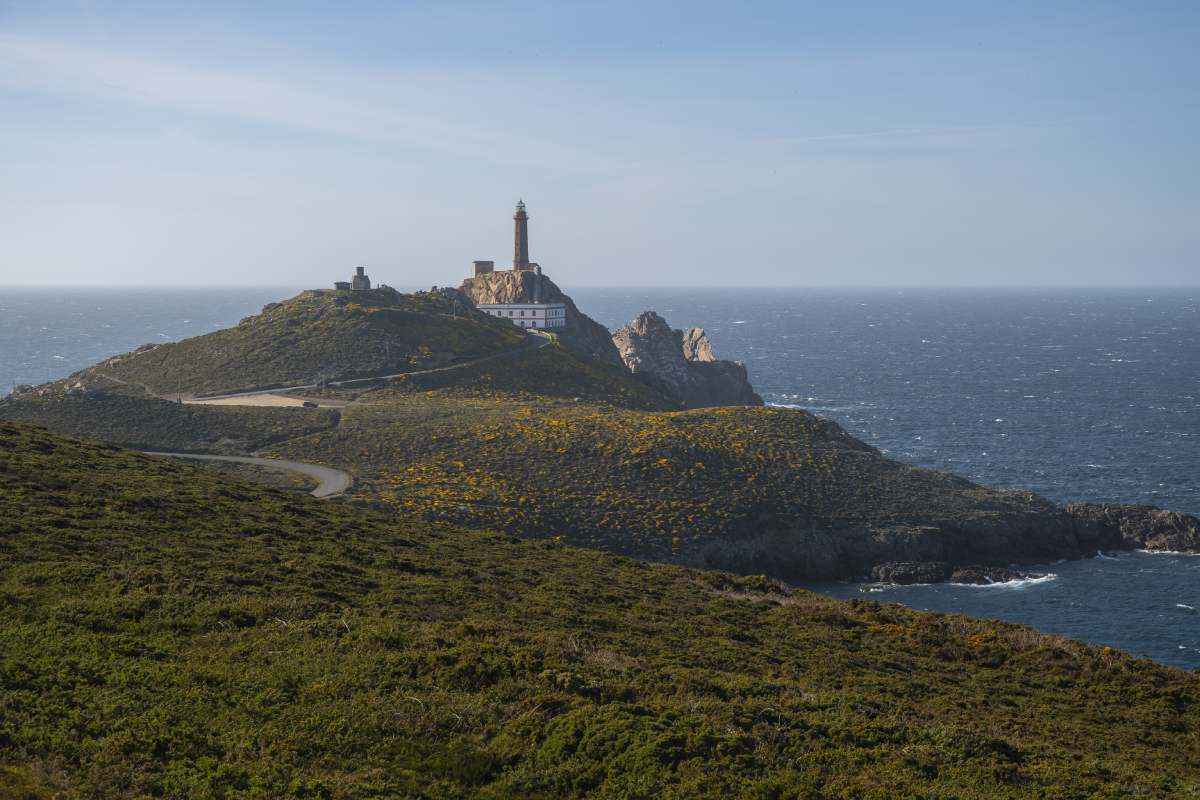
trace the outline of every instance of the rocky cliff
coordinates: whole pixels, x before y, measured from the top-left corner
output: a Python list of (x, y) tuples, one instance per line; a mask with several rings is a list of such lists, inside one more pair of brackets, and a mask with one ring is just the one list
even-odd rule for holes
[[(807, 526), (766, 524), (752, 535), (705, 542), (694, 548), (678, 548), (675, 560), (686, 564), (749, 573), (760, 572), (798, 582), (865, 576), (884, 583), (986, 583), (1025, 579), (1039, 575), (1008, 569), (1008, 565), (1041, 563), (1092, 556), (1101, 551), (1142, 550), (1200, 553), (1200, 520), (1193, 516), (1152, 507), (1115, 504), (1071, 504), (1064, 509), (1024, 491), (984, 489), (995, 497), (960, 515), (945, 517), (940, 510), (928, 509), (926, 519), (888, 524), (814, 521)], [(995, 496), (1007, 496), (998, 504)]]
[(475, 304), (496, 303), (530, 303), (536, 299), (548, 303), (563, 303), (566, 307), (566, 328), (558, 335), (563, 344), (576, 352), (594, 357), (602, 362), (619, 367), (623, 364), (606, 328), (579, 311), (570, 297), (566, 295), (547, 277), (531, 271), (497, 271), (465, 279), (459, 290)]
[[(1185, 552), (1200, 552), (1200, 520), (1188, 514), (1164, 510), (1153, 506), (1109, 503), (1073, 503), (1063, 508), (1047, 508), (1042, 516), (1045, 524), (1031, 525), (1015, 516), (1007, 515), (1001, 519), (1008, 535), (999, 551), (972, 536), (963, 537), (951, 529), (949, 537), (941, 536), (943, 549), (935, 560), (919, 560), (931, 557), (928, 548), (897, 547), (890, 541), (888, 550), (880, 553), (870, 571), (871, 578), (886, 583), (980, 583), (1016, 580), (1037, 576), (1004, 568), (1005, 560), (1028, 562), (1088, 556), (1100, 551), (1138, 550)], [(1013, 554), (1037, 552), (1043, 552), (1042, 558), (1015, 558)], [(979, 559), (988, 563), (981, 565), (973, 564)], [(883, 562), (878, 557), (895, 557)]]
[(702, 328), (692, 328), (685, 332), (671, 328), (663, 318), (653, 311), (646, 311), (613, 335), (612, 340), (624, 363), (633, 373), (661, 386), (677, 397), (684, 408), (735, 405), (762, 405), (763, 401), (750, 385), (745, 367), (739, 363), (716, 359), (711, 343)]

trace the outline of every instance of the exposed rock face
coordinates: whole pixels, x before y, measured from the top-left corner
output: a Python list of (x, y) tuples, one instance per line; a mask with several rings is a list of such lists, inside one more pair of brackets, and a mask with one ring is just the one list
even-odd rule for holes
[(1164, 551), (1200, 552), (1200, 520), (1188, 514), (1163, 510), (1147, 505), (1076, 503), (1067, 506), (1066, 510), (1075, 520), (1077, 528), (1087, 539), (1097, 541), (1097, 549), (1140, 549)]
[(744, 366), (736, 362), (716, 360), (710, 343), (703, 329), (693, 328), (686, 333), (671, 328), (663, 318), (653, 311), (642, 313), (628, 325), (613, 334), (612, 340), (625, 364), (633, 373), (659, 385), (679, 400), (684, 408), (730, 405), (763, 405), (762, 399), (753, 391)]
[(1027, 572), (1001, 567), (977, 566), (972, 566), (956, 568), (947, 580), (952, 583), (980, 585), (1034, 579), (1045, 577), (1042, 573)]
[(1025, 572), (999, 566), (977, 565), (955, 567), (944, 561), (934, 562), (888, 562), (874, 566), (870, 574), (872, 579), (878, 582), (903, 585), (948, 582), (954, 583), (982, 585), (1043, 577), (1040, 573)]
[(964, 508), (961, 515), (946, 517), (927, 511), (925, 522), (893, 525), (822, 524), (818, 522), (807, 528), (778, 526), (765, 519), (758, 521), (759, 532), (735, 540), (711, 541), (678, 553), (676, 559), (689, 565), (776, 576), (792, 582), (813, 581), (868, 575), (875, 581), (900, 584), (948, 582), (963, 583), (994, 583), (1042, 576), (1010, 568), (1011, 563), (1039, 563), (1092, 556), (1098, 551), (1139, 549), (1200, 552), (1200, 520), (1190, 515), (1142, 505), (1080, 503), (1061, 507), (1034, 494), (1019, 490), (988, 490), (995, 493), (985, 508)]
[(952, 572), (950, 565), (945, 562), (885, 562), (874, 567), (870, 572), (872, 580), (883, 583), (907, 585), (912, 584), (938, 583), (947, 580)]
[(570, 297), (566, 295), (547, 277), (531, 271), (498, 271), (469, 277), (463, 281), (460, 291), (476, 304), (533, 302), (535, 298), (545, 303), (563, 303), (566, 307), (566, 327), (558, 334), (562, 343), (569, 348), (614, 366), (621, 367), (622, 362), (606, 328), (580, 312)]
[(686, 359), (693, 362), (712, 362), (717, 360), (710, 341), (703, 328), (691, 327), (683, 334), (683, 352)]

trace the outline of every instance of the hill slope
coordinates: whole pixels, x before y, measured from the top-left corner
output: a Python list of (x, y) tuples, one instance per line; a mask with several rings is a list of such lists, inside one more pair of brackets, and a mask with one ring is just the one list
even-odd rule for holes
[(306, 291), (293, 298), (266, 306), (261, 314), (245, 318), (238, 326), (174, 343), (142, 348), (75, 374), (68, 382), (90, 386), (114, 383), (140, 386), (155, 394), (193, 394), (216, 393), (293, 384), (394, 373), (436, 366), (520, 347), (525, 336), (509, 324), (470, 309), (458, 308), (438, 292), (405, 294), (386, 288), (360, 292)]
[[(144, 449), (236, 454), (270, 447), (279, 457), (332, 464), (359, 478), (357, 496), (411, 518), (493, 529), (528, 537), (563, 537), (569, 542), (647, 559), (770, 575), (794, 582), (875, 574), (899, 582), (947, 580), (957, 567), (999, 567), (1090, 555), (1102, 548), (1148, 547), (1186, 549), (1200, 548), (1200, 522), (1191, 517), (1161, 518), (1144, 509), (1069, 512), (1026, 491), (982, 488), (959, 478), (894, 462), (827, 421), (796, 410), (745, 407), (701, 409), (677, 414), (679, 398), (657, 384), (563, 346), (515, 347), (532, 339), (505, 321), (475, 312), (452, 314), (469, 301), (453, 290), (407, 296), (381, 289), (362, 293), (307, 292), (235, 328), (113, 360), (63, 381), (0, 400), (0, 415)], [(158, 399), (143, 389), (228, 387), (233, 380), (265, 381), (312, 363), (328, 364), (339, 347), (361, 355), (356, 371), (377, 374), (407, 366), (406, 375), (324, 390), (349, 404), (342, 409), (199, 407)], [(663, 323), (672, 353), (686, 360), (681, 339)], [(457, 359), (453, 367), (438, 372), (414, 368)], [(396, 352), (413, 353), (404, 364), (395, 363)], [(460, 361), (483, 352), (497, 357)], [(372, 356), (364, 340), (382, 346)], [(246, 358), (228, 363), (238, 347)]]
[(340, 418), (339, 412), (329, 409), (229, 407), (182, 404), (152, 397), (134, 387), (115, 387), (83, 393), (69, 393), (58, 387), (26, 394), (18, 398), (0, 398), (0, 417), (46, 427), (60, 433), (92, 437), (136, 449), (206, 453), (248, 454), (271, 444), (336, 427)]
[(549, 543), (397, 523), (392, 517), (257, 487), (207, 471), (0, 421), (0, 798), (275, 798), (462, 797), (795, 798), (1185, 796), (1200, 786), (1200, 677), (1015, 626), (789, 592), (760, 579), (653, 566)]
[(364, 396), (361, 403), (345, 408), (339, 428), (282, 442), (270, 451), (285, 458), (322, 460), (360, 475), (360, 496), (379, 500), (405, 515), (538, 537), (562, 536), (569, 542), (644, 558), (772, 575), (793, 581), (860, 576), (881, 562), (898, 561), (1004, 564), (1074, 557), (1106, 545), (1082, 541), (1069, 514), (1028, 491), (989, 489), (950, 475), (894, 462), (847, 434), (834, 423), (799, 410), (743, 407), (661, 413), (627, 410), (597, 404), (506, 394), (461, 396), (456, 390), (407, 395), (385, 390)]

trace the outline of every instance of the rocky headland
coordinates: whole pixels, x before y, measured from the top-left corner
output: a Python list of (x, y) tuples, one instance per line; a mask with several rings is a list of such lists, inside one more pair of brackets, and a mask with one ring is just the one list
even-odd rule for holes
[[(1026, 577), (1011, 566), (1087, 556), (1109, 549), (1200, 551), (1196, 518), (1145, 506), (1079, 503), (1063, 507), (1027, 491), (983, 487), (949, 474), (895, 462), (826, 419), (799, 410), (763, 407), (740, 364), (719, 360), (702, 329), (678, 330), (650, 311), (614, 334), (586, 316), (547, 277), (528, 271), (480, 275), (457, 288), (406, 295), (390, 290), (301, 293), (230, 329), (117, 357), (52, 384), (23, 390), (0, 402), (0, 416), (142, 449), (241, 455), (262, 451), (273, 457), (328, 464), (356, 476), (353, 499), (389, 508), (402, 517), (562, 541), (649, 560), (771, 576), (793, 582), (857, 577), (899, 582), (987, 582)], [(322, 376), (360, 378), (352, 387), (305, 387), (339, 402), (337, 408), (218, 407), (172, 402), (180, 396), (311, 382)], [(564, 302), (569, 322), (555, 347), (472, 308), (475, 303), (529, 301)]]

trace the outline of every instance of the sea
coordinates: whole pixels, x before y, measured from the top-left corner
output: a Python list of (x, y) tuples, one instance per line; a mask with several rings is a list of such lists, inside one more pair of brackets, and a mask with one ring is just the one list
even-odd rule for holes
[[(705, 327), (719, 357), (743, 361), (764, 402), (827, 416), (893, 459), (954, 472), (981, 484), (1027, 488), (1057, 501), (1083, 500), (1148, 503), (1200, 516), (1200, 289), (961, 288), (788, 289), (566, 288), (583, 311), (613, 329), (645, 310), (655, 310), (676, 327)], [(1200, 669), (1200, 556), (1133, 552), (1028, 567), (1045, 578), (985, 586), (942, 585), (887, 587), (854, 581), (806, 586), (835, 597), (865, 597), (927, 610), (1002, 619), (1124, 650), (1183, 668)], [(51, 380), (144, 343), (172, 341), (224, 327), (299, 289), (264, 287), (193, 289), (0, 289), (0, 393), (16, 385)]]

